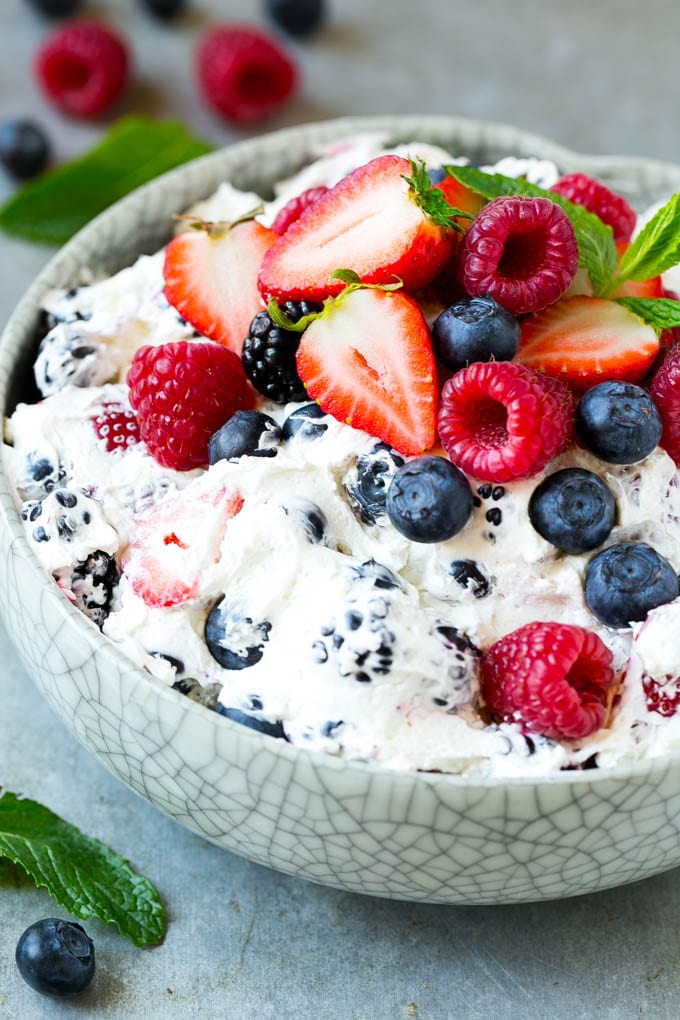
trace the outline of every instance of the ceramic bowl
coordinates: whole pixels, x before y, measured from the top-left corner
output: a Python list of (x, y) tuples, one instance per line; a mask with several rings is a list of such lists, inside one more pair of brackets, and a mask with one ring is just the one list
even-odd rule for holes
[[(72, 607), (44, 572), (25, 539), (4, 472), (0, 476), (0, 605), (7, 627), (31, 677), (67, 726), (101, 763), (145, 799), (193, 831), (235, 853), (275, 869), (349, 891), (414, 901), (481, 904), (539, 900), (585, 893), (642, 878), (680, 864), (680, 755), (609, 769), (562, 773), (545, 779), (471, 781), (455, 776), (390, 771), (303, 750), (247, 729), (197, 705), (135, 666)], [(129, 196), (91, 223), (54, 257), (19, 304), (0, 342), (0, 406), (4, 416), (21, 397), (33, 358), (40, 297), (49, 287), (77, 284), (84, 266), (116, 270), (168, 240), (172, 214), (212, 192), (222, 179), (265, 193), (270, 182), (299, 168), (318, 143), (364, 131), (384, 131), (391, 140), (423, 139), (484, 164), (506, 154), (541, 156), (555, 161), (563, 172), (581, 169), (609, 183), (641, 208), (680, 187), (680, 168), (646, 160), (583, 157), (538, 137), (506, 127), (451, 118), (401, 117), (349, 119), (290, 129), (236, 145), (176, 170)]]

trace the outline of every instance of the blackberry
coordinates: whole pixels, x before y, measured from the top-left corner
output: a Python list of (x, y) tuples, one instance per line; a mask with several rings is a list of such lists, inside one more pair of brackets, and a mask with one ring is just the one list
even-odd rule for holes
[(362, 454), (357, 458), (356, 463), (344, 480), (344, 486), (354, 513), (363, 523), (370, 526), (377, 523), (385, 516), (387, 493), (390, 483), (397, 469), (404, 465), (405, 460), (387, 444), (379, 441), (366, 453)]
[(104, 622), (110, 613), (120, 577), (120, 573), (116, 564), (115, 558), (98, 549), (75, 566), (70, 579), (70, 587), (75, 597), (75, 605), (101, 630)]
[[(305, 400), (307, 395), (303, 384), (298, 375), (295, 360), (301, 334), (283, 328), (274, 323), (268, 311), (260, 311), (252, 321), (242, 347), (242, 362), (245, 373), (256, 390), (274, 402), (281, 404)], [(320, 311), (320, 306), (304, 301), (297, 302), (287, 301), (281, 307), (284, 314), (295, 323), (305, 315)]]

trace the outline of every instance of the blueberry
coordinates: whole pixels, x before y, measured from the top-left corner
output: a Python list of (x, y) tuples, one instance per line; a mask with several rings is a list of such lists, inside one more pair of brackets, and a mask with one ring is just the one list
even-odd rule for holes
[(440, 183), (446, 179), (448, 175), (447, 174), (443, 167), (428, 168), (428, 174), (431, 185), (435, 185)]
[(585, 577), (585, 600), (592, 613), (606, 626), (617, 629), (626, 628), (632, 623), (643, 620), (652, 609), (677, 598), (679, 593), (678, 577), (670, 563), (652, 548), (644, 543), (622, 543), (608, 547), (595, 555), (589, 562)]
[(229, 670), (240, 670), (254, 665), (261, 660), (264, 653), (264, 643), (268, 641), (271, 625), (268, 621), (256, 622), (250, 616), (246, 616), (223, 598), (213, 607), (208, 616), (205, 627), (205, 638), (210, 652), (220, 665)]
[(149, 12), (159, 19), (166, 20), (173, 18), (181, 13), (186, 8), (186, 0), (142, 0), (142, 4), (147, 8)]
[(349, 473), (345, 481), (345, 485), (351, 506), (355, 513), (364, 524), (371, 525), (376, 523), (386, 514), (386, 505), (387, 491), (396, 470), (404, 465), (404, 459), (387, 444), (383, 442), (377, 442), (368, 453), (360, 455), (357, 459), (355, 469)]
[(402, 590), (402, 585), (397, 575), (387, 567), (372, 559), (361, 564), (351, 567), (351, 572), (354, 580), (368, 580), (372, 581), (374, 587), (384, 590)]
[(520, 328), (518, 320), (489, 295), (462, 300), (448, 307), (438, 316), (432, 327), (432, 339), (436, 356), (443, 365), (453, 371), (458, 371), (473, 362), (510, 361), (515, 355), (519, 344)]
[(576, 415), (576, 431), (579, 439), (586, 448), (606, 462), (617, 464), (631, 464), (643, 459), (651, 453), (659, 442), (662, 432), (662, 421), (657, 407), (651, 396), (639, 386), (621, 381), (611, 380), (592, 387), (581, 398)]
[(486, 597), (491, 589), (491, 582), (478, 563), (470, 559), (452, 561), (449, 567), (449, 573), (460, 587), (471, 591), (473, 596), (478, 599)]
[(285, 511), (298, 521), (308, 541), (313, 544), (327, 544), (327, 537), (328, 521), (322, 509), (314, 502), (300, 498), (290, 503)]
[(285, 733), (282, 725), (280, 721), (273, 722), (253, 716), (238, 709), (226, 707), (221, 704), (217, 704), (217, 712), (238, 723), (254, 730), (276, 738), (286, 739)]
[(72, 995), (83, 991), (92, 980), (95, 969), (94, 944), (80, 924), (54, 918), (46, 918), (34, 923), (23, 932), (17, 944), (15, 956), (17, 966), (21, 975), (30, 987), (42, 994), (57, 997)]
[(327, 416), (316, 402), (310, 402), (294, 410), (284, 421), (281, 432), (283, 440), (287, 441), (298, 435), (303, 439), (317, 439), (327, 430), (327, 424), (318, 424), (316, 420)]
[(320, 25), (325, 13), (325, 0), (265, 0), (265, 7), (268, 14), (280, 29), (293, 36), (300, 37), (305, 36), (314, 31)]
[(445, 541), (460, 531), (468, 521), (473, 505), (473, 496), (465, 475), (449, 461), (442, 457), (428, 456), (413, 460), (397, 470), (388, 489), (386, 505), (388, 515), (395, 528), (411, 541), (431, 543)]
[(271, 417), (261, 412), (239, 410), (217, 431), (211, 435), (208, 442), (209, 464), (214, 464), (221, 460), (236, 460), (242, 456), (271, 457), (276, 455), (281, 433), (277, 424)]
[(72, 15), (78, 11), (82, 4), (82, 0), (29, 0), (29, 3), (41, 13), (49, 16), (60, 17), (64, 17)]
[(0, 161), (13, 177), (22, 180), (34, 177), (46, 167), (49, 159), (49, 146), (45, 133), (32, 121), (20, 119), (8, 119), (0, 122)]
[(562, 551), (572, 554), (579, 554), (596, 548), (606, 540), (616, 522), (616, 503), (612, 492), (603, 480), (593, 472), (579, 468), (565, 468), (548, 476), (534, 489), (529, 502), (528, 512), (532, 525), (541, 536)]

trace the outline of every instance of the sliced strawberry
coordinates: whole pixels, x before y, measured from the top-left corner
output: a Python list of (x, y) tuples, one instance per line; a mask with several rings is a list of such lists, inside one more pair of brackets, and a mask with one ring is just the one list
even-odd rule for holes
[(383, 440), (403, 454), (420, 454), (434, 444), (437, 404), (437, 388), (435, 362), (428, 328), (416, 302), (404, 293), (365, 289), (352, 291), (327, 307), (322, 317), (311, 323), (303, 333), (297, 355), (297, 368), (309, 395), (323, 410), (336, 418)]
[(150, 607), (167, 607), (177, 605), (196, 597), (202, 573), (217, 560), (226, 523), (240, 511), (244, 501), (238, 494), (224, 487), (206, 492), (203, 476), (181, 491), (166, 498), (138, 517), (135, 533), (122, 559), (123, 574), (127, 577), (134, 592)]
[[(661, 276), (656, 276), (644, 281), (639, 281), (629, 280), (620, 285), (613, 297), (629, 297), (652, 298), (663, 297), (665, 293)], [(620, 241), (615, 244), (621, 260), (626, 250), (631, 244), (626, 241)]]
[(351, 173), (305, 210), (265, 255), (259, 278), (261, 293), (280, 299), (306, 299), (316, 301), (340, 292), (343, 283), (328, 279), (337, 268), (352, 268), (365, 283), (393, 283), (395, 276), (401, 278), (407, 291), (415, 291), (427, 284), (437, 275), (448, 259), (452, 244), (452, 228), (435, 224), (417, 202), (415, 192), (403, 177), (413, 173), (409, 161), (393, 154), (374, 159)]
[[(452, 177), (447, 176), (433, 186), (442, 191), (450, 205), (474, 216), (482, 208), (486, 201), (483, 197), (460, 183)], [(459, 216), (455, 221), (465, 230), (473, 221)]]
[(607, 299), (578, 296), (562, 299), (542, 311), (530, 315), (522, 322), (520, 344), (515, 360), (526, 366), (562, 379), (578, 390), (586, 389), (606, 379), (618, 379), (637, 383), (645, 376), (659, 350), (659, 342), (654, 329), (622, 305)]
[(278, 236), (252, 219), (220, 232), (214, 224), (206, 224), (206, 229), (190, 230), (175, 237), (167, 247), (164, 262), (165, 295), (170, 304), (201, 334), (222, 344), (240, 356), (242, 344), (253, 316), (264, 307), (257, 285), (258, 272), (265, 253)]

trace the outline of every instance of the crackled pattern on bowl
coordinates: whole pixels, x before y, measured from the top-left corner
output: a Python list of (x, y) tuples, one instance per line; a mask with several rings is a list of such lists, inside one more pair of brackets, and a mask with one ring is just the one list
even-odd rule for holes
[[(641, 878), (680, 863), (680, 759), (665, 759), (604, 772), (566, 773), (550, 780), (470, 783), (457, 777), (396, 773), (305, 752), (246, 729), (194, 704), (133, 666), (71, 607), (45, 575), (25, 541), (5, 476), (0, 474), (0, 602), (5, 621), (31, 676), (76, 737), (135, 791), (192, 830), (251, 860), (337, 888), (395, 898), (454, 903), (494, 903), (540, 899), (583, 893)], [(30, 346), (40, 296), (49, 286), (75, 283), (82, 265), (99, 264), (105, 250), (112, 270), (130, 262), (140, 250), (151, 251), (165, 240), (170, 214), (212, 191), (222, 178), (259, 190), (265, 185), (257, 173), (285, 176), (302, 162), (312, 142), (366, 130), (385, 130), (402, 140), (418, 136), (486, 163), (505, 153), (541, 155), (555, 160), (564, 170), (580, 168), (601, 177), (643, 205), (680, 186), (680, 169), (644, 161), (592, 159), (575, 156), (544, 140), (507, 128), (445, 118), (374, 118), (303, 127), (242, 144), (188, 166), (133, 195), (82, 232), (49, 265), (20, 304), (4, 336), (0, 352), (0, 399), (7, 410), (13, 366), (20, 350)]]

